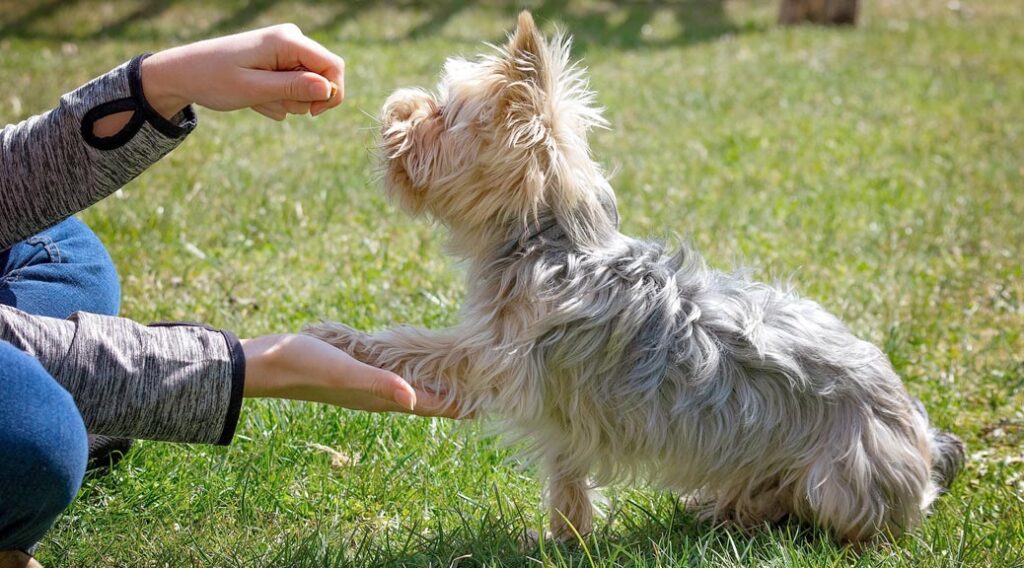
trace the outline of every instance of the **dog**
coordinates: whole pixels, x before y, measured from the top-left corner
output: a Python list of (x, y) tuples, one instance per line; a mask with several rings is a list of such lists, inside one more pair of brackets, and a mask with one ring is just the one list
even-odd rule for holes
[(420, 89), (400, 89), (388, 98), (381, 113), (381, 148), (384, 185), (390, 196), (412, 215), (426, 214), (448, 229), (452, 253), (468, 261), (467, 297), (457, 326), (440, 330), (400, 327), (368, 334), (337, 323), (316, 323), (304, 329), (364, 362), (393, 371), (415, 385), (445, 394), (467, 413), (497, 416), (504, 431), (544, 470), (551, 534), (566, 540), (593, 530), (595, 489), (616, 482), (645, 481), (701, 501), (700, 514), (747, 529), (790, 516), (823, 528), (840, 541), (863, 542), (913, 529), (963, 466), (964, 446), (955, 436), (930, 428), (923, 408), (909, 395), (882, 351), (857, 337), (818, 304), (786, 290), (710, 269), (688, 245), (671, 254), (662, 244), (620, 234), (614, 192), (588, 146), (588, 131), (606, 125), (582, 68), (570, 62), (570, 39), (560, 34), (548, 41), (539, 33), (529, 12), (523, 12), (506, 46), (476, 60), (448, 59), (436, 96)]

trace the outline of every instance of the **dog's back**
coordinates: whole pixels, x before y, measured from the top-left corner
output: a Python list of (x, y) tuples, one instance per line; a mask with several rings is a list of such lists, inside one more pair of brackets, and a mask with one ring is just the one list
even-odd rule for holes
[(930, 429), (880, 349), (853, 336), (839, 320), (815, 303), (774, 287), (708, 269), (698, 254), (686, 247), (670, 257), (661, 244), (622, 237), (604, 250), (574, 251), (549, 233), (502, 270), (548, 276), (536, 285), (528, 304), (542, 307), (543, 316), (534, 323), (533, 369), (542, 369), (539, 403), (546, 411), (519, 424), (538, 440), (559, 439), (558, 459), (594, 473), (600, 483), (641, 476), (685, 492), (699, 491), (713, 498), (716, 515), (746, 524), (791, 513), (826, 524), (843, 538), (860, 541), (882, 531), (897, 532), (915, 525), (938, 491), (934, 481), (950, 482), (962, 458), (962, 445), (936, 443), (952, 436)]

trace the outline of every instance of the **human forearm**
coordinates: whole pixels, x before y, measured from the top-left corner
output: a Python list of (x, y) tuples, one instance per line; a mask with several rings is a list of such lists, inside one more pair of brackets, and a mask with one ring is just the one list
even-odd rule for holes
[(0, 250), (91, 205), (127, 183), (176, 146), (195, 126), (195, 116), (190, 106), (192, 102), (218, 111), (249, 108), (280, 121), (288, 114), (318, 114), (341, 103), (344, 96), (344, 60), (302, 34), (296, 26), (280, 25), (164, 50), (146, 58), (140, 56), (62, 97), (57, 109), (0, 130)]
[(244, 388), (245, 360), (240, 343), (230, 334), (190, 324), (169, 324), (144, 326), (123, 318), (78, 313), (65, 320), (30, 315), (8, 306), (0, 306), (0, 339), (36, 357), (42, 365), (73, 397), (90, 433), (184, 442), (229, 443), (235, 429)]
[(127, 63), (63, 96), (58, 106), (49, 112), (6, 127), (0, 133), (0, 250), (85, 208), (120, 188), (178, 145), (195, 126), (194, 115), (187, 109), (174, 124), (158, 115), (138, 114), (138, 121), (115, 137), (99, 137), (92, 129), (93, 122), (117, 107), (136, 109), (143, 98), (138, 64)]

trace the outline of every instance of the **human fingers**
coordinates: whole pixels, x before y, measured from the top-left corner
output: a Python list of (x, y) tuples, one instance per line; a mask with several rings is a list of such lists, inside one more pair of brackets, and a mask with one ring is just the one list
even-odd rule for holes
[(455, 419), (474, 418), (475, 414), (466, 412), (457, 401), (448, 400), (447, 397), (432, 392), (427, 390), (417, 388), (415, 389), (417, 401), (413, 413), (420, 416), (442, 417)]
[(263, 105), (256, 105), (251, 107), (253, 111), (279, 122), (285, 120), (287, 114), (283, 109), (277, 108), (265, 104)]
[(343, 58), (332, 52), (314, 40), (304, 36), (294, 38), (295, 46), (295, 55), (298, 65), (324, 77), (330, 82), (332, 89), (329, 96), (326, 100), (313, 102), (311, 112), (315, 116), (342, 103), (345, 97), (345, 62)]
[(241, 77), (242, 89), (249, 93), (253, 103), (258, 104), (264, 104), (275, 101), (291, 101), (311, 103), (315, 101), (325, 102), (329, 100), (332, 95), (333, 88), (330, 82), (322, 76), (314, 72), (308, 71), (271, 71), (256, 69), (246, 69), (241, 71)]

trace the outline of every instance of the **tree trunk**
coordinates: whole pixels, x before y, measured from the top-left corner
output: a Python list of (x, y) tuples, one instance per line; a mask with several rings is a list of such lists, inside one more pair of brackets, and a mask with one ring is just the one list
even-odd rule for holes
[(858, 9), (858, 0), (780, 0), (779, 17), (779, 23), (783, 25), (794, 25), (806, 22), (818, 24), (833, 25), (855, 25)]

